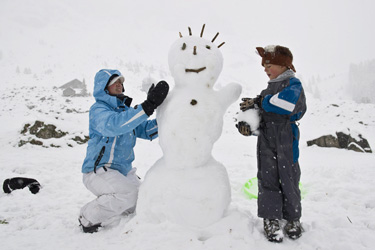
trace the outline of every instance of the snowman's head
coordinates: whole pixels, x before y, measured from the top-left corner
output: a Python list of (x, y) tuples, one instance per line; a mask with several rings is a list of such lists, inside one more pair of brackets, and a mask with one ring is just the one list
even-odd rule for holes
[(200, 37), (192, 35), (190, 28), (189, 29), (189, 36), (182, 36), (180, 33), (180, 38), (171, 46), (168, 59), (169, 63), (169, 67), (173, 77), (174, 77), (176, 86), (193, 86), (194, 88), (199, 87), (212, 88), (216, 81), (223, 67), (223, 58), (219, 48), (223, 43), (218, 46), (213, 43), (219, 33), (210, 41), (203, 38), (204, 24), (202, 30)]

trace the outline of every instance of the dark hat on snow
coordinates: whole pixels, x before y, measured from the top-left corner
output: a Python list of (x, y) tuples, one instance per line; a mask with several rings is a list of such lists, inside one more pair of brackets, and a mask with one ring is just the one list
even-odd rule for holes
[(293, 61), (293, 56), (289, 48), (278, 45), (274, 46), (275, 45), (271, 45), (264, 48), (262, 47), (256, 47), (257, 50), (259, 54), (262, 58), (262, 66), (264, 66), (264, 64), (273, 64), (283, 66), (285, 66), (290, 69), (296, 72), (296, 71), (292, 63)]

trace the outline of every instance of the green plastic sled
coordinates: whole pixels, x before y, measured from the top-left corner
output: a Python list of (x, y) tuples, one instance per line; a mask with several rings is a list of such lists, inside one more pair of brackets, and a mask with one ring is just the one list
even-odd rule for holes
[[(258, 197), (258, 182), (257, 177), (253, 177), (255, 178), (250, 179), (243, 185), (242, 190), (245, 195), (250, 199), (257, 199)], [(299, 183), (299, 187), (301, 192), (301, 198), (303, 199), (306, 194), (306, 190), (303, 187), (301, 183)]]

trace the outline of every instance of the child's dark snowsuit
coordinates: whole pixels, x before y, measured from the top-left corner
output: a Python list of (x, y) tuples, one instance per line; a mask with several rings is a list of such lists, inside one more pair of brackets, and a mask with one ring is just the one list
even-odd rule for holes
[(261, 92), (262, 99), (260, 134), (258, 138), (257, 150), (258, 154), (258, 183), (259, 187), (258, 202), (258, 216), (262, 218), (273, 219), (285, 219), (289, 221), (300, 219), (301, 215), (301, 197), (299, 188), (300, 174), (300, 169), (298, 161), (299, 153), (298, 147), (299, 135), (299, 130), (295, 122), (302, 118), (306, 110), (306, 98), (300, 81), (296, 78), (291, 70), (288, 70), (275, 79), (270, 80), (267, 88)]

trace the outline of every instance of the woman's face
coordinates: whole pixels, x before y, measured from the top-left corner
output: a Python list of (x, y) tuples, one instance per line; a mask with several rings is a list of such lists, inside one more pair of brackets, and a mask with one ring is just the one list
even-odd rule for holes
[(123, 86), (120, 79), (119, 78), (116, 82), (107, 88), (110, 95), (117, 95), (122, 93), (123, 87)]
[(264, 64), (264, 70), (269, 78), (271, 80), (276, 78), (281, 74), (287, 70), (286, 66), (282, 66), (273, 64)]

